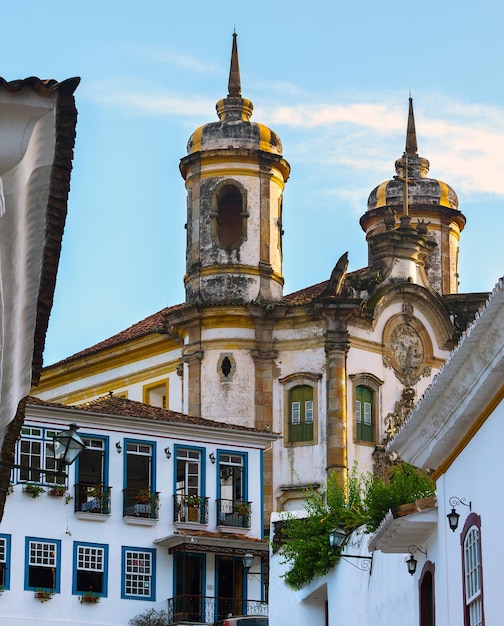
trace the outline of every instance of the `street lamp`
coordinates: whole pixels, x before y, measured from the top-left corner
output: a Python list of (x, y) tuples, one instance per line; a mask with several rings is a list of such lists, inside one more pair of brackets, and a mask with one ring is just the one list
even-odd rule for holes
[(470, 511), (472, 510), (472, 502), (467, 503), (465, 497), (461, 498), (454, 496), (449, 499), (449, 503), (452, 508), (450, 513), (446, 516), (448, 520), (449, 526), (454, 533), (458, 526), (460, 515), (455, 509), (456, 506), (461, 505), (468, 506)]
[(56, 433), (53, 437), (53, 449), (54, 457), (58, 464), (58, 469), (61, 470), (66, 466), (71, 465), (77, 458), (82, 451), (87, 448), (82, 440), (76, 433), (79, 427), (75, 424), (71, 424), (68, 430)]
[(339, 556), (339, 558), (344, 560), (351, 559), (357, 559), (357, 564), (347, 561), (349, 563), (361, 571), (367, 571), (371, 574), (373, 555), (369, 556), (364, 556), (347, 554), (341, 555), (341, 550), (348, 536), (347, 533), (341, 525), (339, 525), (331, 531), (329, 535), (329, 543), (333, 553)]

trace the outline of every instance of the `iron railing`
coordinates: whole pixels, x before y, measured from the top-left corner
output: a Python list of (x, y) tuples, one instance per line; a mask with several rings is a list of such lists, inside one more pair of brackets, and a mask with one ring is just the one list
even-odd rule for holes
[(75, 512), (110, 515), (111, 511), (111, 487), (100, 484), (91, 485), (87, 484), (77, 483), (75, 486)]
[(174, 495), (174, 522), (194, 522), (202, 524), (208, 524), (208, 502), (209, 498), (198, 496)]
[(219, 499), (216, 501), (217, 505), (217, 526), (229, 526), (237, 528), (250, 528), (251, 524), (251, 510), (252, 512), (251, 502), (236, 500)]
[(123, 516), (147, 518), (154, 519), (158, 519), (159, 505), (159, 493), (144, 489), (123, 489)]
[(180, 595), (176, 597), (168, 599), (168, 624), (174, 624), (190, 622), (198, 624), (211, 624), (230, 615), (257, 615), (268, 616), (268, 606), (264, 601), (239, 598), (213, 597), (190, 595)]

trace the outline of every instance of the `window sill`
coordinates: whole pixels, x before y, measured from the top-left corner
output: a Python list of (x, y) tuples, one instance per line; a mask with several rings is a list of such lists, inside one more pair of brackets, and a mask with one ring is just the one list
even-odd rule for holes
[(284, 443), (284, 447), (293, 447), (312, 446), (317, 445), (318, 442), (314, 440), (309, 440), (311, 441), (305, 441), (293, 442), (285, 441)]
[(209, 523), (203, 523), (192, 521), (177, 521), (173, 523), (176, 528), (178, 528), (198, 530), (200, 530), (207, 527)]
[(235, 526), (225, 525), (218, 525), (217, 528), (218, 532), (236, 534), (241, 534), (245, 535), (249, 533), (251, 530), (251, 528), (247, 528)]
[(103, 522), (107, 521), (111, 516), (111, 514), (99, 513), (84, 512), (80, 511), (81, 512), (75, 512), (75, 516), (79, 519), (90, 521)]
[(129, 516), (127, 515), (123, 517), (124, 522), (130, 525), (149, 526), (153, 526), (157, 524), (158, 520), (157, 518), (144, 517), (134, 516)]

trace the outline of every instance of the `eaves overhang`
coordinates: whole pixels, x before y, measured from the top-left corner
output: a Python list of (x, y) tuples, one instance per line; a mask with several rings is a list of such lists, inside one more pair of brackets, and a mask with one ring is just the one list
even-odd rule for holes
[(368, 541), (368, 549), (372, 552), (378, 550), (385, 553), (402, 553), (407, 554), (410, 546), (420, 547), (437, 526), (438, 516), (436, 498), (432, 496), (412, 503), (399, 506), (389, 511), (378, 528)]
[(183, 551), (198, 552), (210, 552), (218, 554), (227, 554), (242, 555), (246, 552), (250, 552), (256, 556), (265, 557), (269, 554), (269, 546), (266, 540), (243, 536), (235, 536), (222, 533), (214, 533), (206, 531), (201, 531), (185, 532), (175, 531), (170, 535), (154, 540), (154, 544), (166, 547), (170, 553)]

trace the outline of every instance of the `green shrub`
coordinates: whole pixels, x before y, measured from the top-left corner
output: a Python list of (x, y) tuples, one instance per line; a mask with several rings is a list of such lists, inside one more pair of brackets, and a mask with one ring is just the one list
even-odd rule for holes
[(323, 576), (333, 567), (339, 557), (332, 552), (329, 543), (329, 534), (339, 524), (349, 533), (361, 526), (365, 526), (367, 532), (374, 532), (390, 508), (435, 494), (435, 484), (426, 472), (404, 463), (400, 463), (392, 468), (390, 478), (386, 481), (369, 473), (358, 475), (356, 464), (349, 473), (346, 489), (340, 485), (335, 474), (331, 475), (321, 489), (309, 491), (305, 500), (306, 517), (300, 519), (289, 514), (282, 524), (282, 539), (279, 545), (274, 544), (273, 551), (281, 553), (289, 567), (283, 578), (288, 586), (299, 590), (316, 576)]

